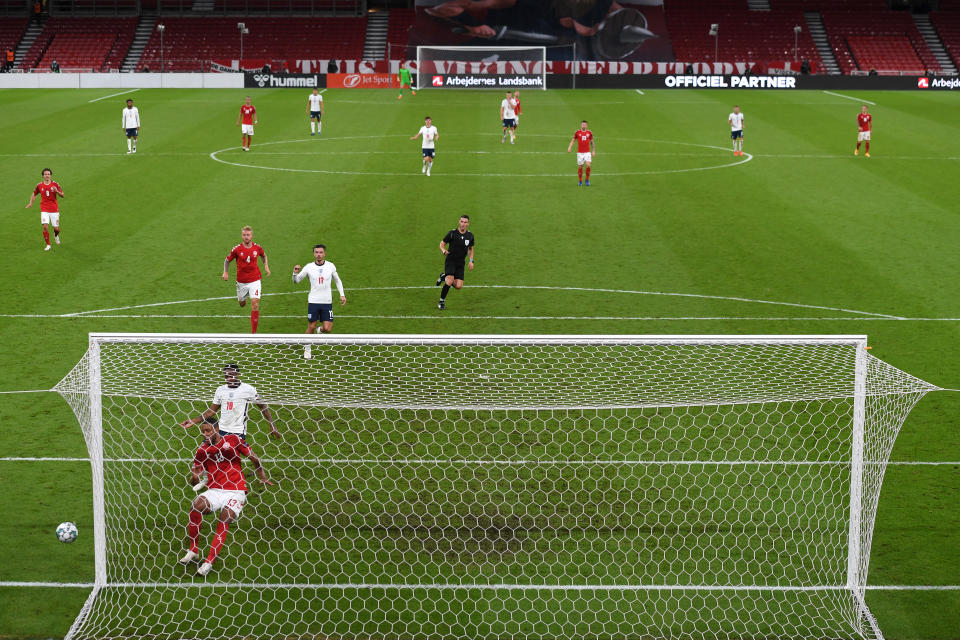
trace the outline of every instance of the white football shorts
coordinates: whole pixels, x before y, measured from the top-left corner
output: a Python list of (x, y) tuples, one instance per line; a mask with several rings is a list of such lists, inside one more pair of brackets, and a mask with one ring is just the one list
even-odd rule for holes
[(583, 153), (577, 152), (577, 164), (582, 165), (586, 163), (592, 163), (592, 152), (587, 152)]
[(261, 296), (261, 282), (260, 280), (248, 283), (244, 283), (236, 282), (238, 301), (242, 301), (248, 298), (255, 299), (259, 299)]
[(242, 491), (215, 489), (208, 489), (201, 494), (207, 501), (211, 509), (218, 512), (229, 507), (236, 517), (239, 517), (246, 500), (246, 493)]
[(859, 131), (858, 134), (858, 141), (870, 141), (871, 132), (869, 131)]
[(242, 135), (254, 135), (254, 130), (253, 125), (247, 124), (242, 124), (241, 127)]
[(41, 224), (50, 224), (55, 227), (60, 227), (59, 222), (60, 216), (59, 212), (45, 212), (41, 211)]

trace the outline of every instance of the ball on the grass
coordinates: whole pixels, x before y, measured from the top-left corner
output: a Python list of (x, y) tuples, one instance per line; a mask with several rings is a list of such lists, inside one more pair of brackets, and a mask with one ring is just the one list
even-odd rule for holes
[(58, 525), (56, 530), (56, 534), (59, 541), (63, 543), (72, 543), (78, 538), (78, 528), (73, 522), (65, 522)]

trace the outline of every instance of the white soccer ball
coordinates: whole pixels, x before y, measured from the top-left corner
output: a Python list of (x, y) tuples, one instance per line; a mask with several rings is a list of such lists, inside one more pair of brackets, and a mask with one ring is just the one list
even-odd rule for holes
[(65, 522), (58, 525), (56, 530), (56, 534), (59, 541), (63, 543), (72, 543), (78, 538), (78, 528), (73, 522)]

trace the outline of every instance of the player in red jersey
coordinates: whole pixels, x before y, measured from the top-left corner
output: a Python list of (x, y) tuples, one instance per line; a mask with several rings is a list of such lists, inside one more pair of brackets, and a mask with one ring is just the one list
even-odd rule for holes
[(42, 182), (37, 184), (26, 207), (31, 208), (37, 195), (41, 195), (41, 216), (42, 232), (45, 242), (45, 252), (51, 249), (48, 224), (53, 226), (56, 245), (61, 244), (60, 236), (59, 209), (57, 199), (65, 197), (61, 186), (56, 182), (52, 180), (52, 170), (45, 167), (42, 171)]
[[(592, 158), (596, 154), (594, 137), (591, 131), (587, 128), (588, 124), (585, 119), (581, 123), (580, 129), (576, 131), (571, 141), (568, 145), (568, 152), (570, 152), (574, 143), (577, 142), (577, 155), (579, 186), (590, 186), (590, 177)], [(586, 179), (585, 184), (583, 173), (584, 165), (586, 165)]]
[(255, 107), (251, 103), (251, 97), (246, 95), (245, 104), (241, 106), (237, 121), (237, 125), (241, 127), (242, 137), (242, 150), (249, 151), (252, 144), (252, 137), (254, 132), (253, 125), (258, 123)]
[(870, 158), (870, 143), (872, 128), (872, 115), (868, 113), (868, 108), (865, 103), (857, 117), (858, 125), (858, 139), (854, 154), (858, 156), (861, 142), (865, 142), (865, 156)]
[(251, 226), (244, 226), (242, 230), (242, 243), (235, 246), (226, 256), (222, 276), (224, 282), (229, 279), (228, 269), (230, 261), (237, 260), (237, 272), (236, 281), (238, 302), (241, 307), (245, 306), (247, 297), (251, 298), (251, 333), (257, 333), (259, 317), (259, 306), (261, 294), (261, 273), (258, 266), (258, 259), (262, 259), (267, 276), (271, 275), (264, 249), (259, 245), (253, 242), (253, 234)]
[(202, 475), (206, 473), (206, 491), (193, 500), (188, 525), (189, 550), (179, 561), (186, 565), (199, 559), (198, 539), (204, 515), (219, 511), (217, 528), (207, 558), (197, 571), (198, 575), (206, 575), (211, 571), (213, 563), (225, 541), (229, 525), (236, 520), (245, 504), (247, 487), (241, 466), (241, 458), (248, 458), (253, 465), (259, 482), (269, 486), (275, 485), (267, 477), (260, 460), (246, 443), (233, 433), (221, 437), (215, 424), (207, 421), (200, 426), (204, 441), (196, 452), (191, 468), (191, 484), (195, 486), (201, 483)]
[(522, 112), (519, 97), (519, 91), (515, 90), (513, 93), (513, 98), (515, 106), (514, 108), (515, 118), (515, 124), (518, 128), (520, 116)]

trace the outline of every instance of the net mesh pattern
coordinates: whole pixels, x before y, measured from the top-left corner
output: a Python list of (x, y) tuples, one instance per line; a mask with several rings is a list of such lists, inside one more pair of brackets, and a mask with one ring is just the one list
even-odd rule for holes
[[(896, 435), (914, 404), (934, 387), (862, 352), (864, 442), (855, 585), (850, 584), (852, 454), (859, 342), (815, 341), (760, 344), (702, 341), (507, 339), (337, 339), (312, 342), (312, 359), (304, 359), (302, 338), (102, 337), (58, 387), (81, 421), (93, 461), (102, 458), (105, 578), (71, 630), (71, 637), (223, 638), (228, 637), (451, 639), (456, 638), (880, 638), (863, 600), (873, 523), (883, 472)], [(241, 380), (254, 385), (273, 412), (283, 440), (271, 440), (259, 412), (252, 408), (248, 439), (277, 487), (251, 484), (248, 500), (209, 576), (175, 562), (185, 549), (187, 515), (194, 496), (187, 477), (200, 434), (176, 424), (208, 407), (227, 363), (239, 364)], [(205, 517), (201, 546), (213, 536), (213, 516)]]

